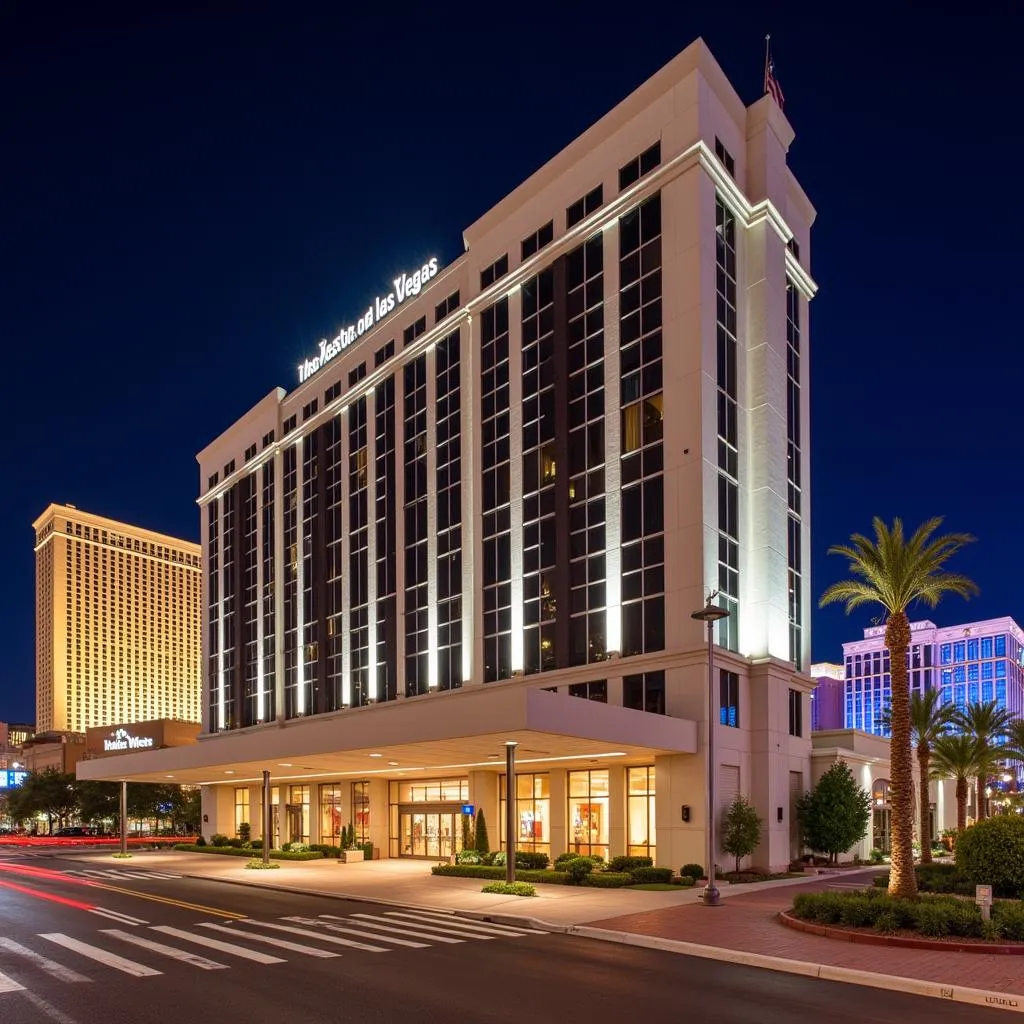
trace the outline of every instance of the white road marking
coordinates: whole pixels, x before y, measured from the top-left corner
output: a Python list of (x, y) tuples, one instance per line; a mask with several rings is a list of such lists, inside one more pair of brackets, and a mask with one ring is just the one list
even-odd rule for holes
[(213, 970), (226, 969), (227, 965), (213, 961), (199, 955), (154, 941), (135, 934), (126, 932), (116, 929), (103, 929), (103, 933), (171, 958), (183, 961), (193, 966), (206, 970)]
[(333, 958), (342, 955), (333, 951), (320, 949), (271, 936), (262, 935), (242, 929), (204, 921), (200, 926), (255, 941), (281, 948), (289, 951), (320, 958)]
[(327, 935), (305, 929), (263, 921), (251, 921), (250, 923), (260, 926), (316, 939), (319, 941), (363, 950), (371, 952), (387, 952), (386, 948), (375, 946)]
[(119, 912), (99, 907), (90, 908), (91, 912), (118, 922), (124, 924), (134, 926), (147, 925), (147, 921)]
[(62, 933), (40, 933), (40, 937), (78, 953), (88, 958), (104, 964), (122, 972), (137, 977), (155, 976), (163, 973), (160, 971), (116, 955), (100, 948), (70, 937)]
[(0, 993), (15, 991), (24, 991), (24, 986), (15, 981), (11, 978), (1, 973), (0, 974)]
[[(412, 948), (428, 948), (430, 944), (407, 940), (371, 932), (367, 930), (327, 923), (321, 920), (298, 917), (289, 917), (284, 919), (328, 929), (334, 932), (352, 935), (362, 938), (367, 938), (400, 946)], [(319, 918), (327, 918), (338, 921), (345, 921), (349, 919), (332, 915), (319, 915)]]
[(91, 982), (89, 978), (60, 964), (34, 951), (7, 937), (0, 937), (0, 948), (24, 958), (42, 970), (61, 981), (70, 983)]
[(204, 935), (196, 935), (174, 927), (165, 925), (153, 926), (153, 930), (201, 945), (263, 964), (284, 963), (283, 959), (229, 943)]
[(461, 933), (471, 935), (477, 935), (482, 938), (521, 937), (529, 933), (505, 926), (485, 924), (454, 917), (434, 917), (422, 914), (401, 912), (386, 912), (386, 916), (395, 918), (411, 920), (415, 926), (436, 927), (443, 930), (451, 929), (456, 934)]
[[(438, 942), (446, 944), (457, 944), (466, 941), (461, 938), (455, 938), (443, 935), (412, 930), (411, 928), (397, 927), (398, 922), (384, 918), (376, 918), (370, 915), (356, 914), (351, 917), (360, 919), (360, 923), (372, 929), (392, 932), (402, 935), (406, 935), (427, 940), (431, 942)], [(379, 920), (386, 923), (377, 923)]]

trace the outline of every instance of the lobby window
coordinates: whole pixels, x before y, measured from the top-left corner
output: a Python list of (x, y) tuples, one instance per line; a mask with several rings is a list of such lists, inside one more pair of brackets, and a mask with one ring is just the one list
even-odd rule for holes
[(350, 371), (348, 377), (348, 385), (350, 388), (354, 386), (366, 376), (366, 363), (364, 361)]
[(553, 219), (522, 240), (521, 247), (521, 257), (524, 262), (553, 240)]
[[(516, 839), (516, 849), (550, 854), (550, 777), (548, 773), (525, 773), (516, 775), (516, 820), (518, 824)], [(505, 806), (506, 776), (502, 773), (499, 784), (499, 840), (502, 848), (507, 850), (506, 819)]]
[(803, 737), (803, 695), (800, 690), (789, 689), (788, 694), (789, 718), (789, 735), (797, 737)]
[(648, 856), (656, 861), (655, 802), (655, 766), (629, 767), (627, 771), (627, 856)]
[(275, 432), (271, 430), (263, 436), (262, 441), (262, 448), (266, 448), (274, 442), (275, 438)]
[(407, 346), (426, 331), (426, 319), (424, 315), (403, 330), (403, 347)]
[(395, 354), (395, 342), (393, 338), (376, 351), (374, 355), (374, 366), (378, 367), (381, 365)]
[(720, 673), (720, 715), (719, 724), (734, 728), (738, 728), (740, 724), (739, 692), (739, 678), (737, 673), (722, 669)]
[(666, 714), (665, 693), (665, 674), (663, 670), (628, 675), (623, 678), (623, 707), (659, 714)]
[(287, 841), (308, 843), (310, 839), (310, 785), (293, 785), (288, 787), (288, 802), (285, 808), (285, 833), (287, 837)]
[(244, 461), (247, 462), (254, 458), (257, 452), (257, 445), (254, 443), (245, 450), (244, 457)]
[(337, 784), (320, 785), (320, 842), (329, 845), (336, 845), (340, 840), (341, 830), (344, 824), (342, 820), (341, 786)]
[(282, 432), (282, 436), (286, 436), (296, 428), (297, 418), (294, 414), (284, 421)]
[(607, 860), (609, 849), (609, 769), (604, 769), (569, 771), (568, 783), (569, 850), (579, 855), (599, 855)]
[(370, 841), (369, 831), (370, 827), (370, 808), (369, 781), (364, 780), (351, 783), (352, 819), (357, 843), (364, 844)]
[(303, 421), (307, 420), (312, 416), (316, 414), (318, 410), (318, 400), (314, 398), (302, 408), (302, 417)]
[(428, 577), (427, 395), (426, 355), (421, 355), (403, 367), (404, 387), (404, 514), (405, 664), (405, 695), (412, 696), (427, 693), (429, 688)]
[(507, 252), (489, 266), (483, 269), (480, 274), (480, 285), (482, 290), (488, 287), (508, 273), (509, 266)]
[(231, 459), (224, 467), (224, 476), (227, 477), (231, 475), (235, 470), (235, 460)]
[(619, 188), (621, 192), (654, 169), (660, 164), (661, 159), (660, 140), (619, 169)]
[(570, 696), (583, 698), (604, 703), (607, 703), (608, 691), (606, 680), (598, 680), (574, 684), (569, 685), (568, 690)]
[(439, 322), (456, 311), (460, 305), (460, 292), (457, 290), (435, 306), (435, 323)]
[(234, 792), (234, 827), (235, 835), (237, 838), (242, 823), (251, 823), (250, 812), (250, 796), (248, 787), (237, 787)]
[(566, 211), (566, 226), (568, 230), (600, 207), (603, 202), (603, 185), (599, 184), (585, 195), (569, 206)]
[(715, 140), (715, 153), (729, 175), (734, 178), (735, 176), (735, 160), (718, 137), (716, 135)]
[[(214, 473), (208, 477), (208, 488), (212, 489), (212, 488), (216, 486), (219, 481), (219, 473)], [(69, 527), (70, 530), (70, 524)]]
[(340, 396), (342, 388), (341, 381), (339, 380), (327, 388), (324, 393), (324, 403), (325, 407)]

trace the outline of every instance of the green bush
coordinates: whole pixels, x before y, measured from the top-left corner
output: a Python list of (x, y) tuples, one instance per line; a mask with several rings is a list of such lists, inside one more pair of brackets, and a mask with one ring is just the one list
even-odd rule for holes
[(692, 876), (684, 875), (674, 880), (674, 883), (682, 887), (692, 887), (696, 884), (696, 880)]
[(794, 898), (793, 912), (796, 917), (826, 925), (839, 924), (842, 914), (843, 898), (837, 893), (822, 892), (824, 893), (800, 893)]
[(228, 840), (227, 845), (235, 849), (242, 849), (245, 844), (243, 843), (242, 839), (238, 838), (233, 838)]
[(554, 863), (555, 869), (560, 869), (566, 863), (577, 858), (580, 855), (570, 852), (564, 852), (566, 853), (559, 854)]
[(542, 852), (524, 851), (516, 851), (516, 864), (517, 868), (538, 870), (545, 869), (549, 866), (550, 861), (548, 855)]
[(506, 851), (496, 851), (491, 856), (491, 864), (496, 867), (505, 867), (507, 863)]
[(308, 848), (311, 851), (320, 852), (326, 858), (340, 858), (342, 853), (342, 848), (339, 846), (335, 846), (328, 844), (310, 844)]
[(248, 844), (251, 839), (251, 825), (247, 822), (241, 822), (238, 827), (238, 837), (242, 844)]
[(688, 876), (694, 879), (695, 881), (705, 877), (704, 869), (702, 865), (694, 863), (689, 863), (683, 865), (679, 872), (681, 876)]
[(605, 871), (607, 872), (594, 872), (586, 876), (584, 883), (586, 886), (602, 888), (619, 888), (634, 884), (634, 879), (630, 873)]
[(481, 864), (481, 855), (475, 850), (463, 850), (456, 853), (455, 864)]
[(899, 915), (893, 911), (889, 910), (885, 910), (877, 915), (873, 926), (875, 931), (887, 935), (896, 933), (903, 927)]
[(652, 858), (644, 856), (617, 856), (610, 859), (608, 863), (608, 870), (614, 872), (629, 872), (637, 868), (654, 866)]
[(956, 866), (970, 885), (991, 884), (996, 897), (1019, 898), (1024, 891), (1024, 818), (1016, 815), (1005, 815), (982, 820), (964, 831), (958, 838), (955, 848)]
[(992, 921), (996, 924), (1000, 938), (1014, 942), (1024, 942), (1024, 903), (1019, 902), (999, 901), (994, 904), (992, 911)]
[(199, 847), (203, 847), (207, 846), (205, 838), (201, 835), (196, 837), (195, 845)]
[[(484, 865), (460, 865), (440, 864), (432, 867), (431, 871), (433, 875), (449, 877), (460, 877), (490, 879), (500, 880), (505, 878), (505, 869), (501, 867), (496, 867)], [(522, 881), (552, 884), (568, 884), (568, 876), (565, 872), (554, 870), (525, 870), (517, 872), (517, 879)]]
[(362, 850), (364, 856), (364, 860), (369, 861), (373, 860), (373, 844), (370, 842), (360, 844), (357, 848)]
[(481, 863), (488, 866), (493, 866), (495, 854), (489, 851), (487, 852), (479, 853)]
[(878, 915), (872, 900), (866, 897), (847, 899), (841, 908), (840, 915), (840, 923), (847, 926), (856, 927), (863, 927), (873, 925)]
[(475, 829), (476, 843), (476, 847), (479, 852), (485, 853), (490, 851), (489, 839), (486, 821), (483, 809), (481, 807), (477, 812)]
[(646, 866), (633, 869), (630, 873), (634, 884), (651, 883), (671, 883), (673, 872), (671, 868), (650, 867)]
[(503, 882), (494, 882), (484, 886), (481, 890), (484, 893), (489, 893), (527, 897), (536, 896), (536, 890), (534, 886), (528, 883), (520, 881), (516, 881), (511, 883), (502, 881)]
[(869, 857), (872, 864), (880, 864), (884, 862), (884, 855), (883, 851), (877, 848), (873, 848), (870, 852)]
[(595, 866), (592, 860), (586, 857), (578, 857), (568, 861), (563, 865), (563, 869), (568, 876), (571, 884), (580, 885), (593, 871)]
[(229, 842), (229, 838), (226, 834), (216, 833), (211, 836), (211, 845), (218, 848), (227, 846)]
[(258, 858), (251, 858), (245, 866), (248, 869), (256, 870), (269, 869), (277, 869), (281, 866), (275, 862), (264, 863), (262, 859)]

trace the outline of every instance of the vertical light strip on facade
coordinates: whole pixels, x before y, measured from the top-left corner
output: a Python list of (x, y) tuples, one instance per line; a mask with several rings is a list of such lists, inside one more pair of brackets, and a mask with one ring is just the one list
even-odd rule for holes
[(275, 716), (277, 721), (283, 721), (285, 716), (285, 669), (284, 646), (285, 627), (284, 600), (285, 587), (284, 582), (287, 559), (284, 542), (284, 512), (285, 504), (283, 468), (283, 450), (278, 447), (273, 456), (274, 476), (274, 546), (275, 578), (274, 583), (275, 621)]
[(522, 392), (522, 292), (517, 287), (508, 297), (509, 337), (509, 391), (510, 455), (509, 478), (510, 508), (511, 624), (511, 669), (513, 674), (523, 672), (525, 663), (524, 634), (523, 541), (523, 487), (522, 464), (523, 429)]
[(305, 510), (304, 495), (304, 439), (301, 435), (295, 442), (296, 458), (296, 567), (296, 688), (295, 708), (297, 716), (305, 714), (304, 669), (305, 642), (304, 599), (304, 554), (303, 539)]
[(252, 484), (255, 489), (256, 511), (256, 593), (257, 661), (257, 697), (256, 718), (261, 723), (266, 719), (266, 700), (264, 666), (264, 576), (263, 553), (263, 503), (262, 466), (258, 466), (251, 473)]
[(217, 613), (218, 649), (218, 730), (223, 730), (226, 724), (225, 717), (225, 683), (224, 660), (224, 533), (223, 525), (224, 521), (224, 492), (217, 497), (218, 563), (218, 608)]
[[(618, 414), (605, 417), (605, 491), (606, 571), (606, 649), (609, 654), (621, 652), (621, 418)], [(603, 234), (604, 312), (604, 359), (606, 408), (616, 409), (619, 404), (620, 384), (619, 273), (619, 242), (618, 221), (606, 225)]]
[(375, 509), (376, 495), (376, 456), (375, 393), (372, 388), (365, 396), (366, 407), (367, 479), (366, 485), (367, 497), (367, 693), (368, 701), (376, 701), (378, 697), (377, 674), (377, 574), (376, 513)]
[(480, 489), (477, 483), (477, 471), (474, 457), (478, 443), (477, 432), (480, 383), (475, 347), (478, 343), (473, 331), (474, 319), (467, 315), (460, 323), (463, 338), (460, 348), (460, 392), (462, 452), (461, 473), (462, 585), (462, 680), (464, 684), (472, 681), (474, 653), (477, 646), (474, 565), (478, 565), (476, 520)]
[(438, 661), (437, 644), (438, 640), (437, 573), (437, 478), (436, 424), (437, 416), (436, 345), (431, 345), (426, 352), (426, 421), (427, 527), (427, 549), (428, 689), (435, 690), (438, 685)]
[(349, 455), (348, 406), (344, 406), (337, 414), (340, 420), (339, 434), (342, 489), (341, 512), (341, 563), (343, 568), (342, 589), (342, 604), (340, 628), (341, 632), (341, 655), (342, 703), (343, 707), (351, 707), (351, 647), (350, 624), (351, 595), (350, 584), (350, 546), (349, 482), (348, 461)]

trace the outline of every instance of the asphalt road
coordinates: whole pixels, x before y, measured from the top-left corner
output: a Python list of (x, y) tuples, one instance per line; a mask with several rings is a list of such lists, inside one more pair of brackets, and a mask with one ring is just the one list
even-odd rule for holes
[(186, 1021), (250, 1024), (362, 1022), (499, 1024), (641, 1021), (650, 1024), (685, 1021), (745, 1024), (817, 1020), (834, 1024), (929, 1020), (929, 1024), (1008, 1022), (1006, 1011), (988, 1010), (565, 936), (502, 928), (350, 901), (317, 898), (181, 878), (146, 868), (144, 853), (127, 862), (42, 857), (0, 858), (0, 1023), (5, 1024), (181, 1024)]

